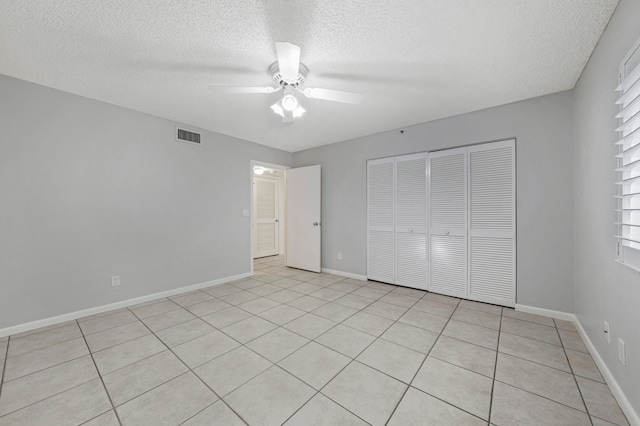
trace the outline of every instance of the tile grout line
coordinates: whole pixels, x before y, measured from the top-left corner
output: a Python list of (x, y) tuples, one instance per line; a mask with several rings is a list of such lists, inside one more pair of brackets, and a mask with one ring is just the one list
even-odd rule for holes
[[(315, 340), (341, 324), (356, 331), (372, 336), (373, 336), (360, 330), (358, 330), (343, 323), (348, 319), (361, 312), (369, 313), (369, 314), (377, 316), (381, 318), (388, 319), (368, 312), (364, 311), (364, 309), (382, 298), (392, 292), (390, 291), (383, 296), (377, 299), (372, 299), (372, 302), (355, 311), (355, 312), (344, 319), (340, 322), (336, 322), (336, 324), (331, 327), (323, 332), (319, 335), (312, 339), (304, 345), (285, 357), (281, 360), (274, 364), (295, 378), (308, 386), (315, 391), (312, 397), (310, 398), (293, 412), (283, 423), (284, 424), (302, 409), (312, 399), (316, 396), (336, 377), (350, 365), (355, 362), (357, 357), (365, 351), (374, 343), (378, 340), (379, 336), (374, 336), (375, 338), (371, 343), (366, 346), (357, 354), (353, 358), (321, 343)], [(294, 375), (287, 370), (280, 366), (278, 363), (296, 353), (306, 346), (311, 343), (313, 342), (342, 355), (350, 359), (348, 363), (333, 376), (332, 376), (330, 380), (318, 390), (302, 379)], [(325, 397), (329, 399), (347, 411), (363, 421), (368, 424), (371, 424), (366, 421), (346, 407), (324, 394), (321, 394)], [(381, 336), (385, 332), (397, 322), (395, 319), (380, 335)], [(330, 303), (334, 303), (335, 301), (330, 301), (314, 309), (318, 309)], [(359, 289), (354, 289), (346, 294), (351, 294)], [(303, 336), (295, 332), (296, 331), (288, 330), (305, 338), (307, 336)], [(285, 325), (289, 323), (296, 320), (297, 318), (283, 324)], [(300, 316), (303, 316), (314, 311), (309, 311), (304, 314)], [(414, 306), (418, 301), (422, 298), (417, 298), (419, 299), (414, 302)], [(372, 368), (365, 364), (362, 364), (370, 368)], [(388, 376), (386, 373), (380, 372), (380, 373), (384, 374)], [(335, 284), (336, 283), (329, 284), (329, 286)], [(345, 280), (340, 280), (335, 283), (339, 282)], [(329, 288), (326, 285), (324, 288)], [(399, 379), (393, 378), (395, 380)], [(366, 297), (360, 296), (364, 298)], [(283, 328), (283, 326), (279, 326)]]
[[(371, 335), (370, 334), (354, 328), (344, 323), (345, 321), (358, 313), (363, 312), (383, 318), (389, 320), (389, 318), (379, 316), (370, 312), (364, 311), (367, 307), (376, 302), (381, 300), (381, 299), (395, 290), (391, 290), (384, 295), (379, 297), (378, 299), (374, 299), (371, 303), (363, 307), (350, 316), (346, 318), (335, 326), (320, 335), (319, 337), (323, 335), (327, 332), (334, 328), (339, 324), (345, 325), (344, 326), (371, 336), (374, 336), (375, 338), (371, 343), (366, 346), (357, 354), (352, 358), (350, 356), (343, 354), (344, 355), (352, 359), (326, 383), (315, 394), (321, 393), (324, 388), (330, 383), (343, 371), (350, 365), (354, 362), (357, 362), (382, 374), (392, 379), (400, 382), (407, 385), (407, 387), (404, 392), (398, 403), (394, 409), (391, 413), (389, 419), (387, 419), (387, 423), (390, 420), (397, 407), (402, 400), (407, 391), (411, 385), (404, 382), (376, 368), (357, 360), (357, 357), (363, 353), (379, 339), (389, 342), (381, 337), (383, 334), (396, 324), (398, 323), (400, 318), (421, 300), (422, 300), (424, 296), (417, 299), (410, 307), (406, 307), (407, 308), (403, 314), (399, 316), (396, 320), (391, 320), (393, 322), (383, 331), (377, 336)], [(334, 400), (329, 396), (323, 393), (321, 394), (329, 399), (347, 411), (369, 424), (369, 422), (367, 422), (359, 416), (338, 402)], [(428, 356), (428, 354), (431, 350), (437, 341), (437, 337), (436, 340), (431, 347), (425, 357), (420, 366), (414, 375), (414, 379), (422, 365)], [(341, 353), (336, 350), (325, 345), (324, 346), (321, 342), (317, 342), (315, 339), (312, 341), (338, 353)], [(306, 402), (294, 412), (287, 420), (287, 421), (306, 405)], [(307, 383), (303, 380), (295, 376), (293, 376), (305, 383)], [(419, 327), (415, 327), (426, 331), (430, 331)], [(357, 290), (357, 289), (349, 293), (350, 294)], [(404, 347), (405, 346), (397, 344), (399, 346)], [(395, 344), (393, 341), (389, 343)], [(414, 350), (410, 348), (406, 348), (406, 349)], [(400, 306), (405, 307), (401, 305), (395, 305)], [(412, 325), (408, 324), (404, 324), (407, 325)], [(417, 351), (415, 352), (422, 353)]]
[[(317, 390), (312, 386), (296, 376), (292, 376), (306, 384), (316, 391), (312, 397), (292, 413), (283, 423), (284, 424), (296, 414), (312, 399), (318, 394), (321, 394), (361, 420), (365, 421), (365, 423), (370, 424), (370, 423), (363, 419), (355, 413), (350, 410), (321, 391), (341, 373), (353, 363), (356, 362), (356, 358), (360, 355), (376, 342), (379, 337), (376, 337), (373, 341), (366, 346), (357, 354), (353, 358), (334, 349), (324, 345), (314, 339), (310, 341), (313, 342), (350, 358), (350, 361), (324, 384), (321, 388)], [(344, 321), (361, 312), (365, 312), (362, 310), (371, 304), (369, 304), (351, 315), (324, 332), (317, 336), (316, 339), (341, 324), (348, 327), (365, 334), (369, 334), (351, 327), (343, 323)], [(381, 335), (397, 322), (395, 321), (385, 329), (380, 335)], [(300, 348), (293, 352), (290, 356), (302, 349)], [(372, 302), (373, 303), (380, 299), (377, 299)], [(370, 368), (367, 364), (362, 364)], [(284, 370), (290, 374), (287, 370)], [(395, 380), (399, 379), (393, 378)]]
[(496, 351), (494, 365), (494, 369), (491, 388), (489, 409), (487, 422), (490, 424), (491, 420), (493, 406), (493, 402), (495, 387), (497, 371), (499, 351), (500, 340), (502, 333), (502, 329), (503, 313), (504, 309), (501, 309), (500, 320), (500, 326), (498, 332), (498, 338), (496, 347)]
[[(85, 336), (81, 329), (82, 337), (84, 341), (90, 356), (103, 388), (109, 400), (109, 402), (120, 425), (122, 426), (122, 422), (116, 409), (110, 394), (104, 382), (102, 375), (99, 370), (96, 363), (92, 353)], [(76, 320), (79, 329), (80, 327), (78, 321)]]
[[(376, 371), (386, 376), (391, 378), (404, 384), (402, 381), (388, 374), (368, 365), (361, 362), (356, 359), (359, 356), (364, 352), (379, 339), (387, 340), (381, 337), (384, 333), (394, 325), (399, 322), (399, 320), (402, 316), (416, 305), (419, 301), (424, 299), (424, 295), (431, 292), (423, 290), (424, 293), (422, 297), (417, 298), (417, 300), (411, 306), (406, 309), (406, 311), (395, 320), (394, 319), (391, 325), (390, 325), (378, 336), (368, 345), (364, 348), (353, 358), (346, 356), (352, 359), (351, 361), (330, 379), (321, 389), (316, 392), (316, 394), (321, 393), (322, 389), (323, 389), (343, 371), (350, 365), (354, 362), (360, 363), (367, 367), (371, 368)], [(342, 323), (352, 316), (356, 315), (357, 313), (362, 312), (368, 313), (385, 319), (391, 319), (363, 310), (372, 304), (378, 301), (381, 301), (382, 298), (391, 293), (396, 289), (389, 291), (385, 295), (373, 300), (372, 302), (365, 306), (360, 309), (350, 316), (346, 318), (335, 326), (320, 335), (319, 337), (334, 328), (339, 324), (341, 324), (347, 327), (357, 331), (361, 332), (363, 331), (359, 330)], [(447, 321), (443, 327), (441, 331), (426, 355), (420, 366), (414, 375), (414, 379), (417, 374), (429, 355), (429, 354), (437, 342), (437, 341), (442, 334), (442, 332), (448, 323), (451, 319), (456, 310), (459, 306), (460, 300), (456, 303), (455, 308), (451, 315), (447, 317)], [(395, 411), (406, 393), (411, 386), (410, 382), (402, 396), (396, 405), (389, 418), (386, 423), (388, 423), (395, 412)], [(466, 412), (474, 417), (479, 418), (479, 417), (465, 410), (439, 398), (435, 397), (429, 394), (428, 395), (437, 399), (462, 411)], [(359, 418), (362, 418), (350, 410), (328, 396), (324, 394), (321, 394), (354, 415)], [(306, 402), (294, 412), (285, 422), (287, 421), (306, 405)], [(312, 341), (325, 347), (336, 352), (341, 353), (334, 349), (324, 345), (320, 342), (316, 342), (314, 338)], [(412, 326), (414, 325), (403, 323), (399, 323), (406, 325), (417, 328), (427, 331), (431, 331), (423, 328)], [(405, 346), (393, 342), (387, 341), (397, 345), (406, 348)], [(295, 376), (293, 376), (305, 383), (307, 383), (303, 380)], [(347, 294), (351, 294), (358, 289), (355, 289)], [(291, 354), (287, 356), (289, 356), (301, 349), (301, 348), (295, 351)], [(403, 288), (400, 286), (394, 286), (397, 288)], [(401, 305), (395, 305), (399, 306), (406, 307)], [(365, 334), (370, 334), (368, 333), (362, 332)], [(413, 350), (414, 349), (408, 348), (407, 349)], [(378, 288), (370, 287), (372, 288), (376, 289)], [(438, 301), (433, 303), (439, 303)], [(425, 393), (424, 392), (417, 389), (421, 392)], [(384, 283), (387, 285), (392, 285), (388, 284)], [(364, 297), (363, 295), (359, 297)], [(413, 295), (409, 297), (414, 297)]]
[[(40, 400), (35, 401), (29, 404), (6, 413), (0, 416), (3, 417), (42, 402), (71, 390), (75, 389), (97, 378), (93, 378), (86, 381), (78, 384), (72, 387), (50, 395)], [(51, 368), (53, 368), (69, 363), (76, 361), (82, 358), (90, 355), (91, 354), (86, 354), (76, 358), (62, 362), (53, 366), (31, 373), (25, 375), (10, 381), (9, 382), (22, 379), (34, 374), (42, 372)], [(101, 413), (97, 416), (104, 414), (105, 413)]]
[[(516, 335), (515, 336), (524, 338), (538, 342), (543, 343), (562, 348), (564, 353), (567, 358), (567, 362), (571, 371), (570, 372), (551, 366), (515, 355), (504, 352), (497, 351), (497, 355), (502, 354), (537, 365), (558, 371), (559, 372), (571, 375), (574, 379), (584, 405), (585, 409), (584, 411), (571, 406), (564, 403), (539, 394), (515, 385), (501, 380), (494, 379), (494, 381), (505, 384), (509, 386), (552, 402), (556, 404), (561, 405), (572, 410), (579, 411), (585, 413), (591, 418), (591, 414), (586, 409), (586, 405), (579, 387), (577, 383), (576, 377), (583, 377), (581, 376), (576, 376), (568, 359), (564, 346), (559, 346), (529, 338), (524, 336)], [(513, 335), (510, 332), (505, 334)], [(503, 333), (500, 330), (500, 335)], [(497, 366), (497, 359), (496, 364)]]
[[(218, 399), (205, 407), (201, 410), (195, 413), (187, 419), (186, 418), (185, 422), (197, 415), (201, 412), (205, 410), (217, 402), (218, 400), (221, 401), (235, 414), (246, 424), (248, 424), (237, 412), (224, 401), (222, 397), (215, 392), (202, 378), (192, 370), (190, 366), (185, 363), (175, 352), (146, 325), (142, 320), (138, 318), (136, 314), (132, 312), (133, 315), (149, 330), (151, 334), (159, 340), (167, 349), (170, 352), (187, 368), (187, 371), (158, 385), (127, 401), (128, 402), (137, 398), (179, 377), (188, 373), (192, 374), (212, 392)], [(214, 330), (221, 331), (214, 327), (209, 324)], [(225, 354), (231, 351), (232, 350), (225, 352)], [(198, 315), (197, 318), (201, 319)], [(225, 355), (222, 354), (218, 356)]]
[[(428, 393), (418, 388), (413, 387), (412, 384), (415, 379), (426, 361), (429, 357), (433, 349), (442, 335), (442, 333), (451, 320), (452, 320), (455, 313), (459, 306), (459, 301), (451, 315), (447, 320), (438, 336), (430, 348), (425, 357), (416, 371), (413, 376), (407, 387), (403, 393), (401, 398), (395, 406), (385, 424), (386, 425), (390, 422), (397, 409), (404, 398), (409, 389), (413, 388), (434, 398), (439, 400), (448, 405), (452, 406), (473, 416), (479, 418), (478, 416), (463, 409), (449, 402)], [(429, 293), (426, 290), (425, 293)]]
[(11, 336), (8, 336), (7, 341), (7, 345), (5, 349), (5, 357), (3, 360), (3, 366), (2, 373), (0, 376), (0, 397), (2, 396), (2, 392), (4, 385), (4, 379), (6, 371), (6, 367), (8, 359), (8, 355), (9, 345), (11, 340)]
[[(586, 409), (586, 405), (583, 398), (579, 387), (576, 382), (581, 398), (585, 407), (585, 410), (581, 410), (561, 402), (520, 387), (513, 384), (496, 379), (495, 381), (501, 383), (505, 384), (511, 387), (518, 389), (527, 393), (541, 398), (554, 403), (576, 411), (582, 412), (586, 414), (590, 417), (592, 416)], [(582, 377), (580, 376), (576, 376), (574, 372), (569, 372), (550, 366), (543, 364), (524, 358), (506, 353), (498, 351), (498, 356), (501, 352), (506, 355), (520, 360), (551, 369), (573, 376), (575, 382), (576, 377)], [(565, 354), (566, 357), (566, 351)]]
[(566, 349), (564, 345), (564, 342), (557, 327), (555, 320), (554, 321), (555, 329), (562, 346), (562, 349), (564, 354), (572, 376), (577, 389), (584, 407), (585, 407), (585, 412), (588, 418), (591, 425), (593, 425), (593, 421), (591, 417), (591, 413), (590, 413), (580, 387), (577, 380), (576, 376), (570, 361), (566, 352)]
[[(82, 336), (82, 332), (79, 327), (80, 335), (78, 336), (72, 337), (65, 340), (56, 341), (55, 343), (49, 344), (31, 349), (30, 350), (16, 355), (12, 355), (11, 357), (17, 357), (38, 350), (42, 350), (60, 344), (72, 341), (78, 339)], [(20, 341), (21, 339), (36, 335), (40, 333), (35, 333), (30, 335), (11, 339), (14, 341)], [(9, 359), (8, 350), (8, 345), (7, 350), (6, 358)], [(51, 330), (47, 330), (42, 332), (41, 333), (45, 333), (56, 329)], [(68, 326), (72, 324), (68, 324)]]

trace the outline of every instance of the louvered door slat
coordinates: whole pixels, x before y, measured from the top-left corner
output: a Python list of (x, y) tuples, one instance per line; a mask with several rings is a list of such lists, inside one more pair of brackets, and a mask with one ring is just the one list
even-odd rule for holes
[(426, 187), (427, 183), (426, 176), (426, 154), (415, 155), (396, 158), (396, 227), (426, 227), (426, 199), (427, 191)]
[(466, 297), (467, 293), (467, 278), (466, 274), (467, 262), (467, 248), (466, 237), (459, 236), (431, 235), (430, 256), (430, 282), (429, 291), (457, 297)]
[(515, 307), (515, 158), (515, 141), (511, 140), (476, 146), (468, 148), (469, 158), (469, 299)]
[(470, 207), (470, 230), (513, 230), (514, 224), (514, 204), (513, 199), (514, 189), (513, 148), (508, 146), (482, 151), (471, 151), (469, 155)]
[(457, 297), (467, 297), (467, 239), (466, 232), (467, 226), (466, 147), (438, 152), (431, 153), (429, 157), (429, 226), (430, 241), (429, 264), (429, 291)]
[(431, 229), (462, 230), (466, 229), (466, 154), (464, 149), (449, 150), (456, 152), (445, 155), (441, 153), (432, 153), (430, 159), (430, 186), (429, 190), (430, 224)]
[(396, 284), (421, 289), (426, 289), (426, 233), (420, 233), (422, 234), (403, 232), (398, 232), (396, 235)]
[(394, 224), (393, 207), (394, 185), (394, 168), (393, 157), (389, 161), (382, 163), (370, 163), (368, 169), (368, 225), (374, 227), (384, 227), (392, 229)]
[(515, 280), (513, 264), (514, 243), (511, 238), (475, 237), (471, 236), (469, 252), (470, 258), (470, 267), (469, 274), (470, 286), (469, 291), (470, 297), (476, 300), (505, 305), (513, 306), (515, 291), (513, 284)]
[(367, 167), (367, 277), (372, 280), (394, 283), (395, 279), (394, 260), (394, 185), (395, 163), (393, 157), (388, 159), (374, 160), (368, 162)]
[(415, 288), (426, 289), (426, 238), (427, 178), (426, 174), (427, 162), (427, 153), (422, 153), (396, 157), (396, 183), (395, 200), (396, 204), (395, 241), (396, 284)]
[(257, 200), (256, 219), (273, 219), (276, 214), (276, 196), (275, 192), (276, 188), (276, 182), (274, 181), (256, 180)]
[(269, 256), (277, 254), (279, 250), (278, 231), (278, 209), (279, 181), (275, 179), (267, 177), (254, 177), (254, 204), (253, 208), (254, 216), (254, 258)]

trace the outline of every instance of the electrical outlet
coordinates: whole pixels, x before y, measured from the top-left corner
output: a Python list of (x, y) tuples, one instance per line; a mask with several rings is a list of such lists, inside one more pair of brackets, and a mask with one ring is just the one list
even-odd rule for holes
[(610, 343), (610, 328), (609, 323), (605, 321), (604, 324), (604, 330), (603, 328), (605, 340), (608, 343)]
[(623, 365), (626, 365), (626, 345), (622, 339), (618, 338), (618, 357), (620, 361)]
[(118, 276), (112, 276), (111, 279), (111, 286), (113, 287), (120, 286), (120, 277)]
[(343, 260), (342, 254), (343, 253), (339, 252), (337, 254), (337, 260), (341, 260), (339, 261)]

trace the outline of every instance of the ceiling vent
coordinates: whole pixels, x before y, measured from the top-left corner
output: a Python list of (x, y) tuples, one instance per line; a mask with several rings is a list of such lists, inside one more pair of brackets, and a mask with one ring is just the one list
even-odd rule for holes
[(198, 144), (202, 143), (201, 142), (201, 135), (198, 133), (183, 129), (176, 127), (176, 140), (186, 142)]

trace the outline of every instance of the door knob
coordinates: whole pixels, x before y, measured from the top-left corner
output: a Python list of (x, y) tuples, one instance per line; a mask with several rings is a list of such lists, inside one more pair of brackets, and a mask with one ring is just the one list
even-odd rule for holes
[(450, 233), (450, 231), (445, 231), (444, 233), (445, 235), (449, 235)]
[(313, 226), (318, 226), (321, 224), (319, 222), (315, 222), (314, 221)]

